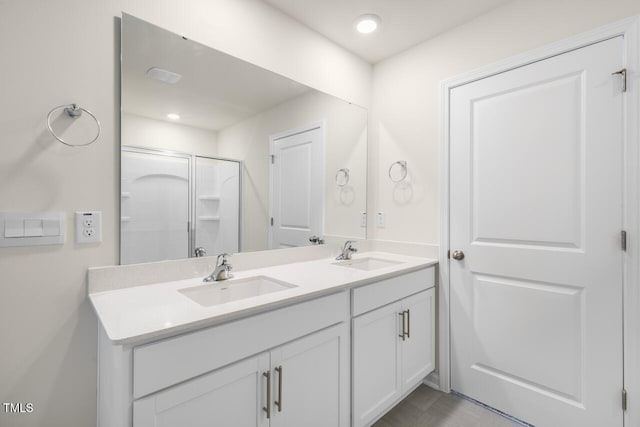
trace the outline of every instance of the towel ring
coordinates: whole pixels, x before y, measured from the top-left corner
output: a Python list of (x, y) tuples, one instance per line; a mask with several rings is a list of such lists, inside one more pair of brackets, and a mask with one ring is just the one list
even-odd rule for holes
[[(55, 139), (64, 144), (71, 147), (87, 146), (95, 142), (99, 138), (101, 131), (101, 126), (100, 122), (96, 116), (88, 110), (82, 107), (77, 106), (77, 104), (72, 104), (68, 105), (62, 105), (54, 108), (47, 114), (47, 126), (48, 130)], [(96, 135), (93, 139), (86, 143), (80, 144), (73, 144), (63, 139), (56, 134), (52, 128), (51, 120), (53, 113), (63, 108), (65, 113), (71, 118), (76, 119), (81, 116), (84, 111), (96, 121), (98, 131)]]
[[(403, 181), (406, 177), (408, 172), (407, 162), (403, 160), (397, 161), (391, 164), (389, 168), (388, 175), (390, 180), (395, 183)], [(394, 178), (393, 170), (400, 168), (400, 175)]]
[(349, 169), (347, 168), (340, 168), (336, 173), (335, 179), (337, 184), (339, 187), (343, 187), (348, 184), (350, 176), (349, 173)]

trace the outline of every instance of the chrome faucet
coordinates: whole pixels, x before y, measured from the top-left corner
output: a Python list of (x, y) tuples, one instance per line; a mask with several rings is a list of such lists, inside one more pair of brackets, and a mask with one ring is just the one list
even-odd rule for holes
[(338, 260), (350, 260), (354, 252), (357, 252), (357, 248), (355, 248), (351, 245), (355, 242), (348, 240), (344, 245), (342, 251), (342, 253), (335, 258)]
[(218, 255), (216, 262), (216, 267), (214, 271), (208, 276), (203, 279), (203, 282), (221, 281), (229, 279), (233, 277), (233, 276), (230, 272), (232, 268), (232, 264), (228, 264), (227, 260), (228, 254), (225, 253)]

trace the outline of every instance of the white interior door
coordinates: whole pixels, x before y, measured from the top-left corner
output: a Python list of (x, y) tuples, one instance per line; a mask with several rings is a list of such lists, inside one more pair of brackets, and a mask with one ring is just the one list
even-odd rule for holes
[(308, 130), (281, 137), (271, 138), (272, 165), (271, 172), (271, 214), (272, 220), (270, 237), (272, 249), (310, 245), (309, 238), (314, 235), (321, 236), (323, 232), (323, 179), (324, 165), (323, 132), (322, 127), (318, 126)]
[(450, 100), (450, 249), (464, 253), (464, 260), (450, 260), (451, 300), (451, 385), (455, 390), (539, 427), (574, 426), (622, 426), (621, 392), (622, 384), (622, 252), (620, 244), (622, 221), (623, 102), (620, 77), (611, 75), (623, 67), (623, 42), (621, 36), (452, 89)]

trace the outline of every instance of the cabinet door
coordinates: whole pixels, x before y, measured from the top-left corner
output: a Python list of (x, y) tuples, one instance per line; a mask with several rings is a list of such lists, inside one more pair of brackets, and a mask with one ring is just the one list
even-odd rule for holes
[(348, 323), (343, 323), (297, 340), (272, 351), (271, 355), (272, 379), (273, 385), (271, 427), (348, 427), (350, 410), (349, 365), (350, 345)]
[(407, 321), (406, 325), (409, 335), (402, 345), (402, 390), (403, 394), (424, 379), (435, 368), (434, 357), (434, 288), (428, 290), (402, 300), (402, 310), (407, 311)]
[(267, 427), (269, 423), (263, 410), (266, 400), (266, 379), (263, 375), (269, 368), (269, 353), (264, 354), (242, 361), (187, 382), (156, 393), (147, 397), (134, 401), (134, 427), (209, 427), (213, 425), (241, 427)]
[(398, 314), (402, 312), (400, 303), (393, 303), (353, 319), (353, 423), (354, 427), (367, 425), (381, 414), (401, 396), (401, 352), (400, 344), (403, 340), (400, 336), (402, 317)]

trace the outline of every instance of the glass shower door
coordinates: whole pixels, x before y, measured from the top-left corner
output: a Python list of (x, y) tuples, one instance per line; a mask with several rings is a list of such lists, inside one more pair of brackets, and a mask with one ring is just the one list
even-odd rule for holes
[(156, 154), (137, 151), (127, 151), (123, 147), (121, 161), (121, 264), (127, 264), (185, 258), (189, 257), (190, 179), (190, 158), (186, 156)]

